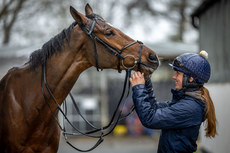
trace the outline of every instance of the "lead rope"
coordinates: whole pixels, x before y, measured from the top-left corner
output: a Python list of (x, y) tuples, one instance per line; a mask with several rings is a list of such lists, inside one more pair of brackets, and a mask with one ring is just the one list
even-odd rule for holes
[[(109, 123), (107, 126), (103, 127), (103, 130), (107, 129), (113, 125), (114, 124), (115, 126), (111, 129), (114, 129), (117, 123), (126, 117), (123, 117), (126, 116), (127, 117), (128, 115), (132, 113), (132, 111), (128, 114), (124, 115), (124, 116), (120, 116), (122, 115), (122, 108), (121, 110), (119, 113), (119, 109), (120, 107), (123, 108), (125, 103), (123, 103), (122, 107), (121, 105), (122, 101), (124, 98), (125, 91), (127, 88), (126, 89), (127, 82), (131, 73), (131, 69), (127, 69), (126, 72), (125, 80), (123, 88), (122, 94), (119, 101), (117, 106)], [(94, 133), (100, 130), (93, 130), (86, 133), (89, 134)], [(126, 97), (126, 99), (129, 95), (129, 90), (128, 91)], [(129, 88), (130, 90), (130, 83), (129, 81), (129, 85), (128, 90)], [(117, 118), (115, 121), (116, 116)], [(110, 133), (113, 131), (109, 132)], [(107, 133), (106, 135), (108, 135)]]
[[(125, 81), (123, 89), (122, 95), (116, 108), (110, 121), (107, 126), (105, 126), (102, 128), (101, 129), (97, 128), (97, 129), (86, 132), (86, 134), (90, 134), (95, 133), (99, 131), (105, 130), (112, 127), (112, 128), (108, 133), (103, 136), (105, 136), (112, 132), (112, 131), (115, 127), (117, 123), (126, 117), (130, 114), (132, 113), (133, 109), (127, 114), (123, 116), (121, 116), (122, 114), (122, 109), (120, 112), (118, 111), (120, 107), (123, 108), (124, 106), (124, 102), (122, 106), (121, 105), (124, 95), (127, 83), (128, 77), (130, 76), (131, 70), (132, 69), (128, 69), (126, 74)], [(78, 110), (79, 115), (86, 121), (86, 119), (81, 115), (80, 110), (79, 112)], [(127, 98), (129, 94), (129, 90), (128, 91), (126, 97)], [(73, 97), (72, 101), (75, 102), (74, 98)], [(130, 89), (130, 84), (129, 82), (129, 87), (128, 89)], [(75, 108), (79, 110), (79, 108), (75, 105), (77, 108)], [(65, 133), (70, 135), (72, 134), (70, 133)], [(76, 133), (73, 134), (77, 135)], [(88, 122), (87, 120), (86, 124)], [(116, 117), (116, 121), (115, 119)]]
[[(53, 117), (58, 125), (64, 136), (66, 143), (73, 147), (75, 149), (81, 152), (88, 152), (96, 148), (104, 140), (103, 137), (103, 132), (102, 132), (100, 137), (96, 136), (89, 135), (85, 133), (82, 132), (75, 127), (69, 120), (63, 111), (60, 106), (57, 102), (51, 91), (48, 86), (46, 79), (45, 64), (42, 64), (41, 85), (41, 89), (44, 99), (48, 106), (53, 116)], [(45, 94), (43, 84), (43, 82), (49, 94), (55, 103), (58, 109), (62, 114), (64, 118), (63, 117), (63, 121), (65, 119), (71, 126), (72, 127), (78, 132), (82, 135), (94, 138), (99, 138), (97, 142), (94, 146), (89, 149), (85, 150), (79, 149), (73, 146), (68, 140), (68, 138), (65, 133), (65, 126), (63, 129), (59, 122), (56, 116), (54, 115), (57, 113), (54, 113), (49, 103), (49, 101), (46, 95)]]
[[(97, 128), (85, 119), (83, 120), (85, 120), (87, 124), (92, 125), (90, 126), (96, 129), (96, 130), (91, 131), (84, 133), (82, 132), (71, 123), (67, 116), (67, 110), (66, 101), (64, 101), (63, 109), (62, 111), (61, 107), (56, 100), (49, 87), (46, 79), (46, 71), (45, 64), (42, 64), (41, 84), (41, 89), (44, 99), (48, 106), (53, 116), (59, 127), (62, 132), (65, 139), (66, 143), (78, 151), (82, 152), (86, 152), (90, 151), (94, 149), (104, 141), (103, 137), (108, 135), (113, 131), (117, 124), (120, 120), (125, 118), (126, 117), (132, 113), (129, 113), (122, 117), (122, 110), (124, 106), (125, 103), (123, 103), (121, 111), (119, 113), (117, 113), (119, 108), (120, 108), (121, 103), (124, 96), (125, 91), (127, 82), (128, 79), (131, 74), (131, 69), (128, 69), (126, 72), (125, 83), (124, 82), (123, 92), (117, 107), (109, 124), (101, 129)], [(82, 135), (94, 138), (98, 138), (98, 140), (94, 146), (89, 149), (83, 150), (76, 147), (69, 142), (68, 139), (67, 135)], [(57, 111), (56, 109), (56, 113), (54, 113), (49, 103), (49, 101), (45, 93), (43, 85), (44, 84), (51, 98), (55, 103), (57, 107), (57, 108), (61, 113), (63, 116), (63, 129), (59, 122), (56, 115)], [(71, 127), (79, 133), (72, 133), (66, 132), (66, 129), (64, 123), (65, 123), (65, 119)], [(96, 132), (100, 131), (101, 131), (101, 136), (89, 135)], [(104, 134), (103, 131), (111, 126), (113, 127), (108, 131), (108, 133)], [(129, 94), (129, 90), (126, 96), (127, 98)], [(116, 121), (114, 121), (116, 115), (117, 117)], [(75, 109), (78, 109), (80, 113), (80, 111), (78, 107)], [(72, 100), (74, 99), (71, 94)], [(130, 88), (130, 84), (129, 82), (129, 86)], [(80, 115), (80, 116), (84, 117), (81, 115)]]
[(70, 91), (69, 95), (71, 99), (75, 109), (82, 119), (91, 127), (95, 129), (101, 129), (96, 127), (94, 125), (92, 124), (86, 119), (84, 117), (80, 111), (79, 107), (78, 107), (76, 102), (72, 94), (71, 93)]
[[(75, 108), (78, 113), (86, 123), (95, 129), (96, 130), (92, 130), (85, 133), (87, 134), (90, 134), (95, 133), (99, 131), (109, 129), (107, 128), (111, 127), (111, 125), (115, 124), (117, 121), (114, 121), (116, 117), (117, 117), (117, 120), (120, 121), (120, 120), (117, 116), (118, 113), (118, 111), (121, 106), (122, 100), (124, 99), (124, 95), (126, 88), (128, 77), (131, 72), (131, 70), (127, 70), (126, 77), (125, 76), (125, 81), (122, 94), (119, 101), (117, 106), (110, 121), (107, 126), (105, 126), (102, 128), (97, 128), (94, 126), (88, 121), (84, 118), (79, 109), (77, 105), (75, 100), (72, 95), (70, 95)], [(128, 90), (128, 93), (127, 92), (126, 98), (128, 97), (129, 91), (129, 90)], [(129, 88), (128, 89), (131, 89), (130, 88), (130, 82), (129, 84)], [(124, 115), (127, 116), (129, 115)], [(68, 134), (70, 133), (65, 133)], [(124, 118), (123, 116), (122, 118)], [(76, 133), (75, 135), (77, 135)]]
[[(63, 135), (67, 144), (76, 150), (80, 152), (88, 152), (93, 150), (98, 146), (104, 141), (103, 136), (102, 138), (103, 132), (100, 138), (95, 144), (95, 145), (90, 148), (85, 150), (81, 149), (80, 149), (76, 147), (70, 142), (69, 141), (67, 135), (65, 134), (65, 130), (66, 132), (64, 121), (65, 123), (64, 117), (63, 120)], [(64, 101), (63, 110), (65, 107), (65, 114), (67, 117), (67, 107), (66, 100)]]

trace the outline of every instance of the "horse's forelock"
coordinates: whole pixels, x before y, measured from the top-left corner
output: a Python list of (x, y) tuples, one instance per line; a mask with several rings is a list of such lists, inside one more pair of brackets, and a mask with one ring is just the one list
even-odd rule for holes
[(101, 16), (93, 13), (94, 14), (90, 14), (86, 16), (88, 18), (92, 20), (95, 19), (99, 20), (97, 19), (104, 21), (105, 21)]

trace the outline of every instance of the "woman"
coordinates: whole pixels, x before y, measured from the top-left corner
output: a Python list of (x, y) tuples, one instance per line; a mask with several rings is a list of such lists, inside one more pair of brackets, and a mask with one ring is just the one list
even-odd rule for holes
[(165, 102), (157, 102), (153, 93), (152, 83), (148, 78), (145, 82), (144, 75), (139, 72), (136, 72), (131, 76), (130, 80), (133, 92), (133, 99), (136, 111), (143, 125), (148, 128), (157, 129), (162, 129), (158, 147), (158, 153), (191, 153), (197, 151), (197, 146), (196, 142), (198, 138), (200, 126), (202, 122), (206, 121), (206, 127), (205, 129), (207, 137), (213, 137), (217, 134), (216, 129), (216, 121), (214, 105), (207, 89), (203, 85), (208, 82), (210, 75), (210, 66), (207, 60), (207, 53), (201, 50), (200, 55), (189, 53), (183, 54), (177, 57), (170, 66), (176, 71), (175, 75), (172, 77), (175, 81), (175, 89), (172, 90), (173, 97), (171, 101)]

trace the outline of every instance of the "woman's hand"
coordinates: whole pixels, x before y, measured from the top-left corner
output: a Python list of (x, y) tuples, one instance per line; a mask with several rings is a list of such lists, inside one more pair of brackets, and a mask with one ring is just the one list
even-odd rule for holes
[(136, 72), (134, 72), (131, 76), (131, 78), (129, 78), (131, 85), (134, 86), (140, 84), (145, 84), (144, 73)]

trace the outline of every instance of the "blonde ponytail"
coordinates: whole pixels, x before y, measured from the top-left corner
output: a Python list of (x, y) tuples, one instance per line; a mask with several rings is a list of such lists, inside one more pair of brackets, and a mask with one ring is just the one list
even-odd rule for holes
[(209, 93), (208, 89), (207, 89), (204, 87), (202, 87), (201, 90), (201, 96), (204, 100), (206, 104), (206, 108), (205, 117), (206, 123), (205, 127), (206, 135), (204, 136), (209, 137), (215, 137), (216, 134), (217, 136), (216, 126), (216, 122), (217, 122), (216, 118), (214, 105)]

